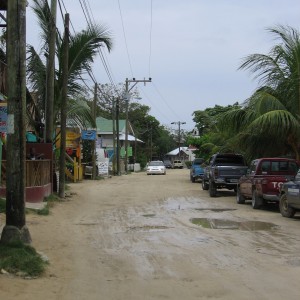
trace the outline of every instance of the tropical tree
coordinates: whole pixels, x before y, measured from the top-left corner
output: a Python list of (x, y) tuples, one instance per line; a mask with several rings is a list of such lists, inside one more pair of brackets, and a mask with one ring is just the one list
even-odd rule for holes
[(188, 136), (187, 141), (188, 144), (197, 147), (198, 150), (195, 151), (196, 157), (199, 157), (207, 159), (213, 154), (217, 152), (235, 152), (240, 150), (237, 148), (235, 139), (230, 132), (226, 132), (219, 127), (219, 121), (225, 113), (233, 111), (241, 107), (238, 102), (237, 102), (232, 105), (223, 106), (217, 105), (213, 107), (202, 110), (195, 111), (193, 114), (194, 118), (193, 119), (199, 131), (199, 137)]
[[(88, 97), (88, 91), (82, 79), (86, 74), (90, 74), (93, 61), (98, 52), (100, 46), (105, 45), (110, 52), (112, 45), (112, 40), (110, 36), (110, 32), (106, 26), (93, 24), (89, 26), (87, 29), (70, 36), (68, 71), (68, 107), (67, 116), (69, 124), (72, 122), (78, 126), (86, 127), (94, 124), (90, 107), (84, 99)], [(46, 84), (46, 75), (47, 61), (49, 45), (49, 31), (51, 19), (51, 13), (47, 0), (33, 0), (33, 9), (38, 19), (41, 31), (41, 37), (42, 45), (39, 53), (32, 45), (27, 46), (28, 59), (27, 70), (28, 80), (36, 100), (31, 102), (31, 113), (35, 116), (34, 123), (35, 127), (40, 123), (45, 115)], [(61, 34), (57, 31), (56, 45), (57, 67), (55, 73), (54, 122), (59, 122), (60, 114), (60, 106), (62, 94), (62, 81), (63, 44)]]
[(291, 155), (298, 159), (300, 158), (299, 148), (300, 128), (299, 118), (300, 114), (300, 40), (299, 31), (288, 26), (279, 26), (268, 29), (271, 34), (275, 35), (279, 43), (274, 46), (267, 55), (263, 54), (253, 54), (244, 58), (239, 69), (245, 69), (251, 71), (259, 81), (260, 86), (252, 96), (239, 108), (224, 114), (219, 124), (223, 131), (230, 132), (236, 135), (237, 144), (246, 154), (250, 158), (269, 155)]

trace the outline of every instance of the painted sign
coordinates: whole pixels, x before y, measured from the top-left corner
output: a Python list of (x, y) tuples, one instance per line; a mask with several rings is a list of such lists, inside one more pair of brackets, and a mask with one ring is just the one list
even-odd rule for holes
[(83, 130), (81, 136), (83, 140), (96, 140), (96, 130)]
[(7, 106), (1, 106), (0, 109), (0, 132), (2, 132), (6, 133), (7, 131)]

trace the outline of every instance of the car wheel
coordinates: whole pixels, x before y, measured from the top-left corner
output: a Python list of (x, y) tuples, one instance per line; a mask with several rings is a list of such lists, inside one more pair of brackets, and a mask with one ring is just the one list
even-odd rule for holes
[(241, 193), (239, 185), (236, 189), (236, 203), (239, 204), (244, 204), (245, 202), (245, 198)]
[(209, 186), (207, 182), (203, 179), (202, 180), (202, 189), (204, 190), (208, 190), (209, 188)]
[(262, 206), (263, 202), (263, 198), (257, 195), (257, 192), (255, 188), (252, 193), (252, 208), (254, 209), (258, 209)]
[(215, 182), (211, 181), (209, 183), (209, 193), (210, 197), (216, 197), (217, 191), (216, 185)]
[(195, 177), (191, 176), (191, 180), (194, 184), (195, 182)]
[(280, 198), (279, 206), (280, 210), (280, 214), (281, 213), (283, 217), (291, 218), (295, 215), (296, 211), (295, 209), (291, 208), (288, 204), (287, 198), (286, 194), (282, 194), (282, 196)]

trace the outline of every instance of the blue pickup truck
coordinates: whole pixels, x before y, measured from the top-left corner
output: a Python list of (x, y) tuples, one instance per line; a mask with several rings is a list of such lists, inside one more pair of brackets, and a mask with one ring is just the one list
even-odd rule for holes
[(190, 179), (192, 182), (196, 182), (196, 180), (202, 179), (204, 175), (204, 170), (202, 166), (204, 162), (204, 159), (202, 158), (195, 158), (192, 163), (191, 165), (190, 172)]
[(283, 183), (281, 187), (281, 192), (279, 204), (280, 211), (283, 217), (292, 218), (298, 210), (299, 212), (300, 210), (300, 169), (299, 169), (297, 174), (295, 177), (295, 179), (288, 182)]

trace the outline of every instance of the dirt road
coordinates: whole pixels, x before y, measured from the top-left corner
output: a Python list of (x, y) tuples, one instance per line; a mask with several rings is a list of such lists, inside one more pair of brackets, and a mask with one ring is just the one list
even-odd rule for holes
[(213, 299), (299, 299), (300, 291), (300, 218), (290, 219), (283, 218), (276, 210), (253, 210), (250, 205), (238, 205), (232, 192), (223, 190), (217, 198), (209, 198), (207, 191), (202, 191), (200, 183), (190, 183), (188, 170), (169, 170), (166, 176), (146, 176), (144, 172), (97, 181), (86, 180), (80, 183), (70, 185), (72, 192), (77, 193), (69, 200), (55, 205), (50, 216), (39, 216), (31, 214), (27, 216), (27, 223), (33, 239), (33, 246), (49, 257), (50, 264), (45, 275), (38, 279), (27, 280), (0, 275), (0, 299), (44, 300), (53, 299), (117, 300), (168, 299), (176, 300)]

